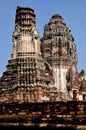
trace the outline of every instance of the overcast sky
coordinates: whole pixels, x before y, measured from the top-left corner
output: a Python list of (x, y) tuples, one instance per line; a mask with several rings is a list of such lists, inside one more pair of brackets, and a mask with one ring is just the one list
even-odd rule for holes
[(0, 0), (0, 75), (1, 77), (2, 73), (6, 71), (6, 66), (8, 63), (8, 59), (9, 61), (11, 57), (12, 47), (12, 34), (14, 30), (15, 24), (15, 18), (16, 10), (17, 6), (29, 7), (33, 9), (34, 9), (36, 16), (36, 25), (41, 38), (42, 37), (44, 28), (44, 25), (50, 21), (51, 16), (57, 13), (61, 15), (64, 19), (67, 25), (71, 30), (71, 32), (73, 35), (75, 39), (75, 43), (77, 48), (78, 61), (78, 65), (77, 66), (79, 73), (83, 68), (86, 72), (86, 0)]

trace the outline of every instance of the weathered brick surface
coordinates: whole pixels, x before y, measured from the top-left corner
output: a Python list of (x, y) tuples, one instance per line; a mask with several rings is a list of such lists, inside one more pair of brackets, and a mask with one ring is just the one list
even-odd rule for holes
[(41, 129), (44, 128), (51, 128), (55, 129), (60, 128), (66, 128), (64, 129), (71, 127), (69, 128), (75, 129), (79, 129), (83, 130), (86, 129), (86, 104), (85, 100), (84, 102), (78, 101), (79, 102), (72, 101), (68, 101), (70, 102), (54, 102), (36, 103), (27, 103), (19, 104), (15, 103), (5, 104), (0, 104), (0, 127), (6, 127), (4, 126), (11, 127), (16, 127), (20, 128), (20, 126), (25, 127), (26, 130), (26, 127), (33, 128), (37, 127), (37, 128)]

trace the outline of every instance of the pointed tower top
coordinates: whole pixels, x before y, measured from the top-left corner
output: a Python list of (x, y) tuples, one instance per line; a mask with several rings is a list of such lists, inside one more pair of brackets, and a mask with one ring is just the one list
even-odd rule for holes
[(30, 27), (35, 24), (36, 24), (35, 16), (36, 18), (36, 16), (33, 9), (25, 7), (22, 7), (18, 6), (16, 10), (16, 16), (15, 23), (19, 25), (22, 29), (25, 29), (26, 27), (26, 29)]

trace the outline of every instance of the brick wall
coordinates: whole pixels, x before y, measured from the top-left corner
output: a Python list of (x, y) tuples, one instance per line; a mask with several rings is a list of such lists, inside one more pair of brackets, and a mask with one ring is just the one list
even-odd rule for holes
[(23, 104), (12, 103), (0, 104), (0, 127), (9, 127), (9, 128), (13, 127), (18, 127), (18, 130), (21, 127), (25, 127), (25, 129), (30, 128), (34, 128), (36, 127), (40, 129), (45, 129), (50, 128), (55, 129), (59, 128), (58, 129), (62, 128), (66, 129), (66, 130), (70, 128), (70, 129), (85, 130), (86, 128), (86, 104), (85, 100), (84, 102), (79, 101), (77, 102), (73, 101), (65, 102), (60, 101), (62, 102), (53, 102), (35, 103), (21, 103)]

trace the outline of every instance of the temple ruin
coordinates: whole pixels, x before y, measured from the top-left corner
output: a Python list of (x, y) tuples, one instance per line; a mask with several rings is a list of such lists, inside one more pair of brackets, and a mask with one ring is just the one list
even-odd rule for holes
[(83, 70), (79, 73), (77, 69), (78, 59), (76, 46), (75, 44), (73, 34), (72, 36), (71, 31), (69, 28), (66, 24), (63, 18), (58, 14), (53, 15), (50, 19), (48, 23), (44, 26), (44, 33), (42, 38), (40, 38), (39, 33), (36, 26), (36, 15), (33, 9), (25, 7), (22, 7), (18, 6), (16, 10), (15, 23), (15, 28), (13, 32), (12, 38), (13, 44), (11, 57), (8, 61), (7, 69), (6, 70), (2, 75), (0, 79), (0, 103), (6, 102), (10, 103), (11, 102), (17, 102), (21, 103), (26, 102), (47, 102), (60, 101), (81, 100), (86, 100), (86, 75), (84, 70)]

